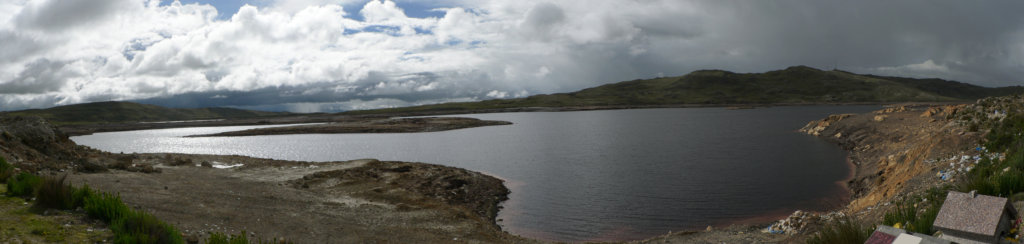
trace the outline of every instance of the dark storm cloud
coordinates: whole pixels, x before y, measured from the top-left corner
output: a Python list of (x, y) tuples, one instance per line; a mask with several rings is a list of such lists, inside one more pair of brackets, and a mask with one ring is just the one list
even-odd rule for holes
[(4, 83), (0, 83), (0, 94), (35, 94), (48, 92), (57, 90), (63, 85), (68, 74), (60, 70), (66, 65), (62, 62), (55, 62), (45, 59), (40, 59), (26, 65), (25, 69), (15, 78)]
[(837, 64), (842, 68), (863, 72), (877, 72), (879, 67), (892, 67), (923, 63), (929, 60), (951, 66), (947, 77), (973, 78), (965, 81), (986, 85), (1004, 85), (1019, 84), (1021, 79), (1006, 80), (1011, 76), (1021, 77), (1024, 39), (1024, 16), (1018, 12), (1024, 8), (1023, 1), (989, 1), (985, 2), (955, 1), (842, 1), (835, 0), (808, 1), (789, 0), (785, 1), (716, 1), (708, 5), (711, 14), (718, 16), (733, 16), (735, 19), (719, 18), (709, 25), (717, 35), (722, 35), (717, 45), (710, 43), (704, 47), (711, 50), (735, 51), (739, 62), (733, 69), (758, 71), (778, 68), (782, 65), (806, 64), (828, 69)]
[(78, 25), (88, 24), (108, 16), (115, 11), (120, 4), (124, 4), (127, 2), (120, 0), (49, 0), (45, 1), (32, 1), (16, 16), (14, 21), (21, 27), (36, 28), (51, 31), (60, 31)]

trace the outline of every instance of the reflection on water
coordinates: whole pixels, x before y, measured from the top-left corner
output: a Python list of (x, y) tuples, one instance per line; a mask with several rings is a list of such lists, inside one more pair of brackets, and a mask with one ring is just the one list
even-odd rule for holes
[(502, 227), (512, 233), (529, 237), (564, 241), (640, 239), (679, 230), (702, 229), (706, 226), (787, 214), (796, 209), (821, 210), (841, 204), (847, 192), (837, 183), (848, 174), (844, 152), (837, 146), (794, 131), (808, 122), (834, 113), (865, 112), (877, 108), (872, 106), (810, 106), (736, 110), (713, 108), (613, 110), (603, 111), (511, 113), (461, 115), (485, 119), (513, 121), (514, 125), (485, 127), (441, 132), (402, 134), (328, 134), (185, 138), (180, 136), (222, 132), (254, 127), (229, 127), (185, 128), (104, 133), (73, 138), (77, 143), (112, 152), (169, 152), (207, 154), (233, 154), (291, 160), (328, 161), (367, 158), (435, 163), (484, 172), (504, 179), (512, 192), (499, 215)]

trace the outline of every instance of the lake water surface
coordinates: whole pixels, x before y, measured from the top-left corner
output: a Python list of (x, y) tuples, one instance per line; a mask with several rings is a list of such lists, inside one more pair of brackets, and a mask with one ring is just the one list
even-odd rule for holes
[(199, 154), (232, 154), (290, 160), (317, 161), (335, 161), (366, 158), (434, 163), (483, 172), (504, 179), (512, 192), (498, 217), (504, 230), (528, 237), (562, 241), (612, 240), (641, 239), (673, 231), (703, 229), (707, 226), (784, 216), (795, 210), (825, 210), (843, 203), (848, 194), (840, 183), (849, 173), (844, 151), (828, 142), (795, 131), (808, 122), (835, 113), (868, 112), (878, 106), (808, 106), (730, 110), (719, 108), (682, 108), (555, 112), (506, 113), (458, 115), (483, 119), (512, 121), (513, 125), (483, 127), (441, 132), (398, 134), (324, 134), (186, 138), (181, 136), (237, 130), (264, 126), (184, 128), (101, 133), (71, 138), (78, 143), (109, 152), (142, 153), (168, 152)]

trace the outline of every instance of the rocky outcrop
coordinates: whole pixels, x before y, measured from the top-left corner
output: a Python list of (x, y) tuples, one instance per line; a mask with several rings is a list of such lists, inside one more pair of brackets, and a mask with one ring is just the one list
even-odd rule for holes
[(494, 221), (498, 211), (498, 204), (508, 198), (509, 190), (503, 186), (502, 180), (479, 173), (446, 166), (418, 163), (387, 161), (389, 162), (373, 161), (359, 167), (314, 173), (292, 181), (289, 184), (299, 188), (328, 191), (337, 186), (366, 185), (365, 190), (352, 194), (358, 196), (404, 204), (407, 207), (423, 207), (433, 204), (442, 203), (464, 208), (486, 221), (496, 225)]
[(40, 117), (17, 117), (0, 116), (0, 155), (21, 169), (33, 172), (41, 169), (60, 170), (66, 170), (71, 169), (72, 162), (87, 154), (89, 150), (78, 146), (63, 133)]
[(833, 124), (843, 120), (849, 117), (854, 116), (854, 114), (839, 114), (835, 115), (830, 115), (826, 118), (818, 121), (812, 121), (799, 130), (801, 132), (816, 136), (820, 136), (822, 131), (823, 131)]

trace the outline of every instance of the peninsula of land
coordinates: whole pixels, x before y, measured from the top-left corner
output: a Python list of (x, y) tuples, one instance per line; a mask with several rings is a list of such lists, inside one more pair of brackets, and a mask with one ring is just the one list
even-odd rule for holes
[(472, 118), (448, 117), (428, 117), (426, 118), (394, 118), (350, 120), (317, 124), (262, 128), (225, 132), (220, 133), (188, 136), (192, 137), (237, 136), (272, 135), (295, 134), (328, 134), (351, 133), (409, 133), (442, 131), (475, 127), (501, 125), (508, 125), (513, 123), (505, 121), (499, 121), (483, 120)]

